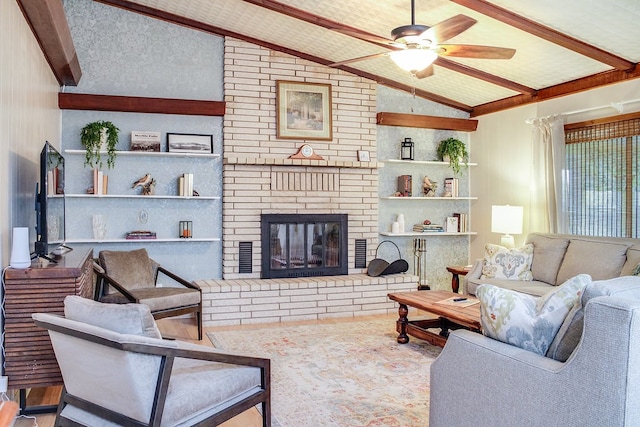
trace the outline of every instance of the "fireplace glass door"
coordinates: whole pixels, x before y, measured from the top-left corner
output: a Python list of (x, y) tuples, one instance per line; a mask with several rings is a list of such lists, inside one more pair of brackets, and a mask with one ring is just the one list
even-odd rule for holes
[[(346, 253), (346, 234), (346, 222), (328, 220), (324, 221), (312, 220), (305, 221), (299, 214), (289, 221), (284, 218), (279, 218), (268, 223), (268, 267), (270, 273), (263, 272), (262, 277), (291, 277), (342, 274), (335, 270), (343, 271), (342, 266), (346, 267), (346, 260), (340, 257)], [(279, 217), (283, 215), (270, 215)]]

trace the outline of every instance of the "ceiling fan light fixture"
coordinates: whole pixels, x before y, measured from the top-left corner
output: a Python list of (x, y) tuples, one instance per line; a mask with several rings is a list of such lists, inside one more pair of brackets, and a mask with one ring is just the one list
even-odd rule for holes
[(424, 69), (431, 65), (438, 57), (437, 53), (429, 49), (412, 49), (408, 49), (391, 52), (390, 56), (396, 65), (406, 71), (414, 73)]

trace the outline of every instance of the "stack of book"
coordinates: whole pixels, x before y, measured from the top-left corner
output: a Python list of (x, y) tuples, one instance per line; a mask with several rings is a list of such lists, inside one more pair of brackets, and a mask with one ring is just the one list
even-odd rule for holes
[(465, 213), (453, 213), (452, 216), (458, 218), (458, 232), (468, 232), (468, 215)]
[(442, 224), (415, 224), (413, 227), (413, 231), (416, 232), (443, 232), (444, 228)]
[(104, 195), (108, 194), (108, 176), (98, 169), (93, 169), (93, 195)]
[(458, 197), (459, 195), (459, 188), (458, 190), (459, 185), (458, 178), (446, 178), (444, 182), (444, 197)]
[(178, 192), (179, 196), (189, 197), (193, 196), (193, 173), (186, 173), (182, 175), (184, 176), (179, 177), (178, 182)]
[(127, 232), (126, 235), (126, 239), (129, 240), (156, 239), (156, 233), (151, 231), (141, 230), (136, 231)]

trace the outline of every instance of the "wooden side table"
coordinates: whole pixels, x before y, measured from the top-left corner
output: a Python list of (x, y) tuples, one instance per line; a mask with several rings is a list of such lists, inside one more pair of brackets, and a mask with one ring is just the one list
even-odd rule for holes
[(464, 266), (449, 266), (445, 268), (452, 274), (452, 280), (451, 284), (453, 293), (458, 293), (460, 281), (459, 277), (460, 275), (464, 276), (469, 272), (470, 267)]

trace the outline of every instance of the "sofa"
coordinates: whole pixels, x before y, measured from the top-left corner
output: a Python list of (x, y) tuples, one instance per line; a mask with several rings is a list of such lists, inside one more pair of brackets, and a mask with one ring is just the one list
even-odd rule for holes
[(451, 332), (443, 351), (430, 367), (430, 427), (451, 426), (492, 426), (497, 427), (528, 426), (640, 426), (640, 358), (640, 277), (628, 276), (608, 280), (594, 281), (586, 285), (573, 316), (568, 316), (563, 325), (565, 339), (571, 341), (578, 337), (575, 348), (567, 350), (566, 361), (556, 360), (480, 334), (461, 329)]
[[(476, 260), (463, 280), (462, 291), (466, 294), (474, 295), (478, 286), (487, 283), (535, 296), (542, 296), (567, 280), (579, 274), (589, 274), (593, 280), (601, 280), (630, 275), (637, 271), (640, 260), (640, 239), (583, 236), (545, 233), (531, 233), (526, 238), (525, 245), (532, 245), (532, 256), (529, 275), (509, 278), (487, 278), (487, 266), (489, 259), (487, 254), (481, 259)], [(497, 245), (487, 245), (486, 253)]]

